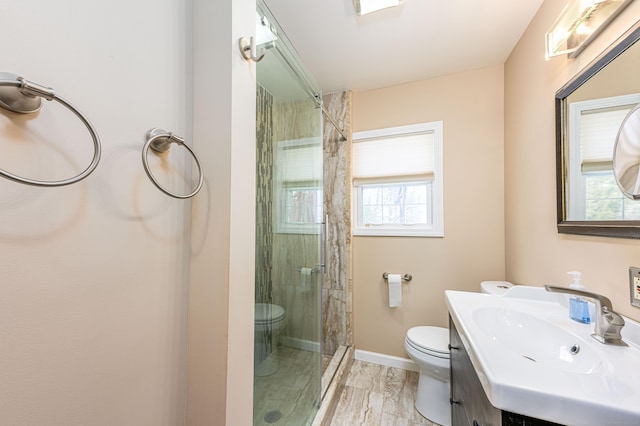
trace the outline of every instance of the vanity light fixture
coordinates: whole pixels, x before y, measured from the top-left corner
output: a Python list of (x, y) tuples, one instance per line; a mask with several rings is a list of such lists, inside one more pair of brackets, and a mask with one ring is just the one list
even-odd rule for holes
[(571, 0), (546, 35), (546, 59), (556, 56), (567, 54), (569, 58), (574, 58), (633, 0)]
[(353, 0), (354, 7), (357, 15), (361, 16), (369, 13), (387, 8), (403, 5), (404, 0)]

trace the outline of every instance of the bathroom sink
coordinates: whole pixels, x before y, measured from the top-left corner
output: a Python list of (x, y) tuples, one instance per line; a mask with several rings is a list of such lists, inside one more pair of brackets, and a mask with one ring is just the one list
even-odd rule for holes
[(528, 314), (515, 310), (499, 308), (481, 308), (473, 311), (473, 319), (482, 331), (505, 351), (511, 351), (514, 356), (519, 356), (529, 361), (551, 369), (582, 374), (595, 373), (603, 369), (604, 364), (600, 356), (587, 344), (573, 334), (559, 327)]
[(629, 347), (606, 346), (592, 338), (594, 324), (582, 324), (569, 319), (565, 296), (545, 292), (543, 288), (517, 286), (502, 296), (456, 291), (445, 291), (449, 312), (488, 398), (494, 406), (500, 409), (566, 425), (600, 426), (607, 424), (640, 425), (640, 368), (640, 324), (625, 318), (626, 324), (621, 333)]

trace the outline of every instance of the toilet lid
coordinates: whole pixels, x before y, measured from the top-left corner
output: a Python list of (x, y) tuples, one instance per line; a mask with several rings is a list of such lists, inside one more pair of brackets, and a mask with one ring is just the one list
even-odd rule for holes
[(285, 309), (278, 305), (272, 304), (257, 303), (255, 306), (255, 323), (261, 323), (270, 322), (278, 320), (285, 315)]
[(447, 328), (428, 326), (412, 327), (407, 333), (407, 337), (417, 348), (421, 348), (427, 351), (449, 355), (449, 332)]

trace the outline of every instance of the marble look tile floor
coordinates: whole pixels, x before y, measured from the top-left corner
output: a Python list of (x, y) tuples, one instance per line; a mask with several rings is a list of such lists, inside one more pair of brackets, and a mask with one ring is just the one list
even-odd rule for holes
[(269, 376), (261, 377), (254, 377), (254, 426), (266, 426), (270, 425), (285, 426), (299, 426), (311, 423), (320, 395), (320, 380), (318, 372), (320, 365), (320, 353), (279, 346), (277, 353), (279, 364), (278, 371)]
[(323, 374), (329, 365), (332, 359), (332, 356), (323, 354), (322, 357), (322, 372)]
[(414, 405), (419, 373), (355, 360), (346, 378), (340, 394), (338, 402), (332, 417), (326, 424), (330, 426), (414, 426), (419, 425), (438, 426), (420, 415), (415, 409)]

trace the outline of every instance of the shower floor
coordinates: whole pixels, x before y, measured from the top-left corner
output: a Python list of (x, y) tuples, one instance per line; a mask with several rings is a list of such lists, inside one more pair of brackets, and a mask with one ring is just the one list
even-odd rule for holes
[[(261, 425), (296, 426), (309, 424), (316, 412), (319, 395), (317, 390), (320, 386), (317, 370), (318, 353), (282, 346), (278, 347), (279, 367), (278, 371), (270, 376), (254, 378), (254, 405), (253, 426)], [(323, 369), (325, 364), (323, 356)]]

